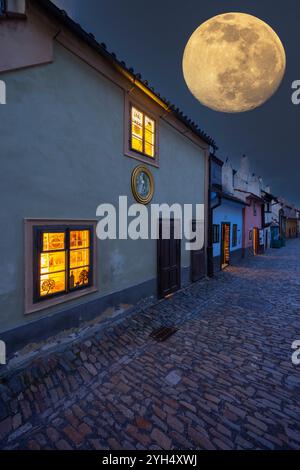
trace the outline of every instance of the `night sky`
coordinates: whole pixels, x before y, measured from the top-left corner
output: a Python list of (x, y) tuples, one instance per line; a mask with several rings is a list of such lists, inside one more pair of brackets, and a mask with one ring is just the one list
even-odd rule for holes
[[(300, 54), (299, 50), (300, 38), (300, 2), (295, 0), (276, 2), (272, 0), (187, 0), (183, 1), (169, 0), (54, 0), (58, 6), (65, 9), (71, 17), (89, 32), (93, 33), (98, 41), (106, 43), (108, 50), (114, 52), (145, 79), (159, 92), (199, 124), (201, 128), (214, 138), (219, 148), (217, 155), (224, 160), (228, 156), (235, 167), (239, 164), (240, 156), (244, 153), (249, 157), (252, 171), (263, 177), (264, 183), (271, 186), (272, 192), (288, 199), (300, 207), (300, 193), (299, 189), (300, 169), (299, 151), (300, 147), (300, 106), (293, 105), (291, 99), (292, 92), (291, 85), (294, 80), (300, 80)], [(192, 32), (203, 22), (213, 16), (227, 12), (239, 12), (248, 13), (258, 17), (269, 24), (279, 36), (285, 48), (287, 59), (287, 68), (284, 80), (279, 90), (265, 105), (253, 111), (237, 114), (226, 114), (213, 111), (203, 106), (191, 95), (184, 81), (182, 71), (182, 57), (185, 46)]]

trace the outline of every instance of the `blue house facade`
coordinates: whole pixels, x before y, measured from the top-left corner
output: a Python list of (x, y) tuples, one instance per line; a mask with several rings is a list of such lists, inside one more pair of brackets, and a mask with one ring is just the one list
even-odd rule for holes
[(221, 204), (213, 210), (213, 248), (214, 272), (224, 268), (231, 263), (242, 257), (243, 239), (243, 209), (245, 205), (242, 201), (235, 200), (235, 198), (222, 192), (220, 196), (221, 200)]
[(214, 155), (211, 159), (211, 202), (212, 214), (211, 221), (212, 225), (211, 232), (211, 237), (213, 265), (213, 272), (217, 272), (239, 259), (243, 256), (243, 232), (244, 210), (246, 203), (235, 194), (234, 187), (234, 176), (235, 172), (227, 159), (225, 163)]

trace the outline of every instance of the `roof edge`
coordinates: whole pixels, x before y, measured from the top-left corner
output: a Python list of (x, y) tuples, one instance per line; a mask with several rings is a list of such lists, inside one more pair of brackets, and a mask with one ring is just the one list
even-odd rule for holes
[(91, 47), (105, 58), (121, 73), (124, 72), (128, 79), (140, 85), (141, 90), (151, 95), (157, 99), (154, 101), (160, 101), (162, 107), (172, 113), (176, 118), (190, 129), (193, 133), (199, 137), (216, 151), (218, 148), (213, 138), (200, 129), (198, 125), (184, 114), (180, 109), (163, 97), (150, 86), (147, 80), (143, 80), (141, 74), (135, 72), (133, 68), (127, 66), (125, 62), (118, 59), (115, 53), (108, 51), (105, 43), (100, 43), (97, 41), (92, 33), (88, 33), (68, 15), (66, 11), (59, 8), (50, 0), (30, 0), (39, 6), (55, 17), (60, 22)]

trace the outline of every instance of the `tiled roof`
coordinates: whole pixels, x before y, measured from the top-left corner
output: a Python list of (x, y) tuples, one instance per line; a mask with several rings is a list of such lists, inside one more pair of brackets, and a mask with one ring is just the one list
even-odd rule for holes
[(33, 0), (41, 6), (48, 12), (53, 15), (66, 26), (91, 47), (112, 63), (120, 67), (140, 83), (166, 105), (167, 109), (171, 112), (194, 133), (198, 136), (215, 150), (218, 148), (214, 140), (202, 130), (198, 126), (195, 122), (190, 119), (177, 107), (159, 94), (154, 88), (150, 86), (147, 80), (143, 79), (142, 75), (136, 72), (132, 67), (128, 67), (125, 62), (118, 58), (115, 53), (108, 51), (105, 43), (99, 43), (97, 41), (92, 33), (87, 33), (80, 25), (70, 18), (66, 12), (60, 9), (49, 0)]

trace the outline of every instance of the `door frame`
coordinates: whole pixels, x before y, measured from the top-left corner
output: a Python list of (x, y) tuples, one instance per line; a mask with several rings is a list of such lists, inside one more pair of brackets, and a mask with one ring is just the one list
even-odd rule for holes
[[(177, 287), (166, 294), (164, 292), (162, 284), (162, 277), (161, 275), (162, 271), (161, 267), (162, 251), (161, 249), (162, 245), (160, 242), (162, 241), (161, 234), (162, 221), (166, 219), (159, 218), (158, 224), (159, 224), (158, 230), (157, 249), (157, 294), (159, 299), (162, 299), (171, 294), (181, 289), (181, 239), (175, 239), (177, 245), (176, 256), (176, 263), (178, 271)], [(179, 219), (170, 218), (170, 224), (174, 227), (176, 223)]]
[[(221, 222), (221, 245), (220, 262), (220, 266), (221, 270), (226, 269), (230, 264), (230, 257), (231, 239), (231, 223), (229, 222)], [(223, 228), (225, 225), (229, 226), (229, 260), (227, 265), (223, 267), (223, 261), (224, 245), (223, 232)]]

